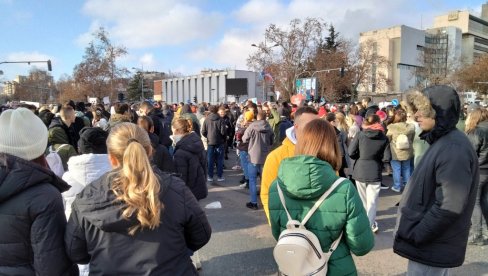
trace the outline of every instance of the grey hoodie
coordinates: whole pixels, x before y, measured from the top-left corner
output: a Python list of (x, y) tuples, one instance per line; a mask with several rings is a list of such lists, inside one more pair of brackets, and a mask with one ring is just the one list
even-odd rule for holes
[(248, 127), (244, 133), (242, 140), (245, 143), (249, 143), (248, 152), (251, 164), (264, 164), (265, 161), (268, 154), (271, 150), (273, 144), (274, 134), (268, 122), (264, 120), (260, 120), (254, 122)]

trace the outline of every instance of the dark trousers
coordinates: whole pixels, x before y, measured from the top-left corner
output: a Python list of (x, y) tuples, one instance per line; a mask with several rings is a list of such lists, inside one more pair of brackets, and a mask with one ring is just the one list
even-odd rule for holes
[(488, 235), (486, 232), (486, 228), (484, 228), (484, 225), (487, 226), (488, 216), (488, 174), (480, 174), (480, 179), (476, 197), (474, 209), (472, 214), (471, 223), (472, 223), (471, 230), (471, 235), (474, 237), (480, 237), (483, 235)]
[(223, 173), (224, 151), (224, 146), (223, 144), (221, 145), (208, 145), (207, 153), (208, 175), (209, 178), (213, 178), (214, 174), (214, 166), (216, 160), (217, 166), (217, 177), (222, 179)]

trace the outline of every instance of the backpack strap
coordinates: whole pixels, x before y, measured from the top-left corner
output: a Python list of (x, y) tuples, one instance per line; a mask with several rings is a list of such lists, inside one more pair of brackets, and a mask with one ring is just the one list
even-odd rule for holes
[[(341, 177), (339, 177), (332, 185), (317, 201), (311, 209), (306, 215), (302, 221), (301, 224), (303, 227), (316, 210), (329, 195), (345, 178)], [(277, 184), (277, 188), (280, 199), (281, 202), (284, 208), (287, 215), (289, 221), (293, 220), (292, 219), (286, 207), (284, 196), (282, 191), (278, 183)], [(338, 238), (339, 242), (341, 237)]]

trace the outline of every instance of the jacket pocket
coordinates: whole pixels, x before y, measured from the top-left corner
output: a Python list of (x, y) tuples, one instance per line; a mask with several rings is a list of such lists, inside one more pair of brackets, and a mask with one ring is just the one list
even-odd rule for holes
[(421, 220), (423, 216), (423, 213), (421, 212), (416, 211), (406, 207), (403, 207), (401, 211), (401, 216), (397, 232), (397, 237), (401, 239), (414, 242), (414, 228), (418, 225)]

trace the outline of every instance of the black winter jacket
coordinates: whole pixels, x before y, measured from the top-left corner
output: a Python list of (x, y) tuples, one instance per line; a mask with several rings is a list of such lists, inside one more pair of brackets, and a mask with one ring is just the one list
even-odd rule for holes
[(161, 213), (161, 225), (154, 230), (145, 229), (137, 231), (133, 237), (128, 234), (128, 229), (137, 223), (135, 217), (127, 220), (122, 217), (121, 210), (124, 206), (124, 202), (114, 202), (116, 198), (111, 188), (113, 172), (109, 172), (96, 181), (86, 187), (76, 198), (72, 206), (72, 210), (65, 236), (66, 251), (73, 262), (81, 263), (90, 263), (90, 275), (198, 275), (189, 256), (189, 250), (196, 251), (205, 245), (210, 240), (211, 230), (205, 214), (191, 192), (180, 179), (162, 172), (155, 167), (155, 171), (159, 176), (161, 186), (160, 199), (164, 207)]
[(398, 211), (396, 231), (393, 248), (394, 252), (408, 259), (427, 265), (437, 267), (456, 267), (461, 265), (464, 261), (470, 225), (470, 220), (475, 200), (479, 178), (478, 159), (466, 135), (456, 129), (460, 111), (460, 102), (456, 91), (446, 86), (435, 86), (424, 90), (425, 99), (419, 98), (413, 102), (425, 101), (436, 110), (435, 126), (433, 130), (421, 133), (420, 137), (428, 142), (430, 146), (416, 167), (407, 185), (402, 197)]
[(217, 114), (211, 112), (204, 121), (202, 128), (201, 133), (203, 137), (207, 138), (208, 144), (209, 146), (222, 145), (225, 143), (225, 138), (227, 133), (225, 123), (223, 119)]
[(353, 178), (361, 182), (378, 182), (382, 180), (382, 171), (383, 161), (390, 159), (389, 143), (388, 139), (384, 133), (379, 130), (365, 129), (355, 136), (348, 149), (349, 156), (353, 159)]
[(194, 132), (192, 132), (185, 136), (175, 145), (174, 160), (176, 171), (193, 193), (197, 200), (203, 199), (207, 197), (208, 191), (206, 182), (207, 178), (207, 160), (203, 143), (200, 137)]
[(65, 275), (78, 275), (78, 269), (68, 258), (65, 252), (63, 238), (66, 225), (66, 220), (61, 192), (67, 191), (70, 187), (53, 173), (37, 164), (9, 155), (0, 152), (0, 275), (44, 275), (48, 276)]
[[(65, 124), (63, 122), (61, 118), (59, 117), (54, 117), (51, 122), (49, 129), (50, 132), (55, 131), (64, 131), (68, 140), (64, 141), (63, 140), (63, 144), (69, 144), (73, 146), (76, 151), (78, 147), (77, 141), (78, 141), (80, 136), (78, 132), (77, 134), (73, 124), (69, 127)], [(56, 130), (52, 130), (56, 128), (58, 128)]]
[(171, 132), (171, 126), (167, 124), (167, 123), (161, 111), (156, 109), (152, 109), (147, 115), (153, 120), (154, 128), (154, 132), (159, 138), (159, 140), (160, 144), (165, 145), (163, 146), (169, 147), (173, 144), (170, 138)]
[(153, 149), (153, 154), (151, 160), (152, 164), (153, 164), (159, 169), (164, 172), (173, 173), (175, 172), (175, 168), (173, 160), (167, 148), (159, 143), (159, 137), (153, 133), (149, 133), (149, 135)]
[(485, 175), (488, 174), (488, 121), (483, 121), (478, 124), (474, 131), (467, 134), (468, 137), (477, 155), (480, 169), (480, 173)]

